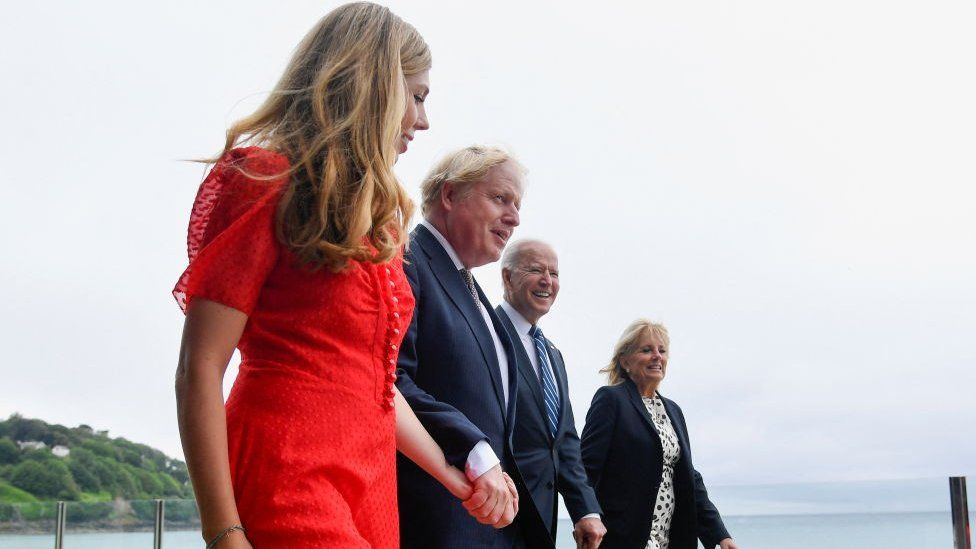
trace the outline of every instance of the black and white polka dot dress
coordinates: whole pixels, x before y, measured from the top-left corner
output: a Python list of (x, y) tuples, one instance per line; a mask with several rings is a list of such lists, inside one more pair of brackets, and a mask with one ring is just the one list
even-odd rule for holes
[(680, 448), (677, 435), (667, 414), (662, 401), (658, 396), (642, 398), (646, 408), (651, 416), (662, 443), (663, 453), (663, 463), (662, 480), (654, 504), (653, 519), (649, 539), (644, 549), (669, 549), (669, 533), (675, 504), (673, 478), (674, 480), (674, 467), (680, 456)]

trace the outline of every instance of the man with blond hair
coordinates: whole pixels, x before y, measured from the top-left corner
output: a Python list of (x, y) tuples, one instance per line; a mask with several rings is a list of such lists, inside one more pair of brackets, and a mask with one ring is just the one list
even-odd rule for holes
[(433, 167), (422, 184), (422, 222), (412, 233), (404, 268), (416, 301), (413, 318), (399, 353), (397, 386), (452, 465), (464, 470), (473, 485), (474, 495), (463, 505), (430, 476), (402, 456), (398, 462), (401, 547), (443, 549), (552, 547), (547, 535), (540, 537), (542, 525), (514, 517), (519, 506), (532, 505), (530, 497), (518, 498), (514, 492), (526, 493), (510, 447), (518, 392), (515, 349), (492, 307), (471, 274), (471, 269), (497, 261), (519, 221), (524, 169), (511, 155), (497, 147), (470, 146), (450, 154)]

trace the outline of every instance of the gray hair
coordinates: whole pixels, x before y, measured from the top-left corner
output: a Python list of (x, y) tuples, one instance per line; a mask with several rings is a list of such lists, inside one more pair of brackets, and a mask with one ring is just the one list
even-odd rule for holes
[(490, 169), (506, 162), (512, 162), (522, 177), (527, 172), (512, 154), (500, 147), (496, 146), (472, 145), (448, 154), (432, 167), (421, 184), (422, 203), (421, 205), (422, 213), (426, 218), (440, 198), (441, 192), (446, 183), (452, 183), (460, 192), (465, 193), (476, 183), (484, 180)]
[(526, 238), (517, 240), (507, 245), (503, 253), (501, 260), (501, 265), (503, 269), (511, 270), (515, 268), (521, 258), (524, 248), (531, 245), (542, 245), (552, 249), (554, 248), (547, 242), (537, 239)]

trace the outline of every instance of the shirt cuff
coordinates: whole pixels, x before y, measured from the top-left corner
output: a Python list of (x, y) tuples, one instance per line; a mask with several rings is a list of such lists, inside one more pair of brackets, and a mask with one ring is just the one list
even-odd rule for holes
[(500, 463), (499, 459), (496, 455), (487, 441), (481, 440), (469, 452), (465, 468), (465, 473), (468, 479), (472, 482), (481, 476), (489, 470)]
[(591, 513), (585, 515), (578, 520), (580, 520), (592, 518), (601, 519), (601, 515), (598, 513)]

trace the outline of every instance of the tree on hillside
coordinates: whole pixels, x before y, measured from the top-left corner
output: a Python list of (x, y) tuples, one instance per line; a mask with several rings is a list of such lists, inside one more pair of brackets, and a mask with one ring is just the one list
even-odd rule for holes
[(134, 467), (140, 467), (142, 464), (142, 459), (140, 454), (132, 449), (127, 448), (122, 451), (122, 457), (121, 461), (125, 463)]
[(6, 438), (0, 439), (0, 464), (14, 464), (18, 462), (20, 458), (20, 450), (14, 442)]
[(86, 492), (97, 492), (101, 491), (101, 484), (96, 474), (77, 461), (72, 460), (68, 462), (69, 470), (80, 490)]
[(90, 469), (96, 476), (102, 489), (108, 491), (114, 496), (119, 494), (117, 484), (117, 477), (110, 466), (102, 461), (104, 458), (97, 458)]
[(55, 498), (65, 500), (77, 500), (80, 496), (80, 492), (66, 465), (57, 460), (45, 463), (29, 460), (15, 466), (10, 479), (11, 484), (40, 498)]
[(42, 449), (26, 449), (21, 451), (20, 457), (20, 461), (26, 461), (47, 462), (56, 459), (48, 448), (44, 448)]
[(118, 459), (119, 453), (109, 440), (100, 437), (86, 440), (82, 443), (82, 447), (90, 450), (96, 455), (113, 459)]
[(126, 471), (123, 465), (110, 458), (97, 456), (93, 465), (90, 470), (98, 477), (101, 488), (109, 492), (116, 497), (130, 498), (137, 497), (139, 491), (136, 481), (131, 474)]
[[(162, 451), (122, 438), (110, 438), (106, 431), (96, 431), (87, 425), (71, 428), (24, 417), (15, 414), (4, 420), (0, 418), (0, 478), (9, 481), (15, 476), (27, 491), (43, 499), (76, 499), (82, 492), (89, 493), (107, 492), (115, 497), (126, 498), (180, 497), (190, 492), (185, 462), (168, 458)], [(16, 440), (35, 440), (46, 443), (47, 448), (22, 450), (15, 444)], [(70, 447), (70, 455), (61, 459), (53, 455), (51, 449), (55, 444)], [(21, 465), (31, 461), (30, 467)]]
[(133, 467), (129, 470), (137, 480), (142, 492), (146, 495), (153, 495), (157, 494), (162, 495), (165, 489), (165, 485), (160, 481), (154, 473)]
[(164, 487), (163, 496), (172, 497), (180, 498), (184, 497), (184, 487), (170, 476), (163, 474), (157, 474), (159, 480), (163, 483)]
[(97, 471), (97, 458), (92, 452), (83, 448), (74, 449), (68, 459), (68, 467), (73, 477), (81, 490), (85, 492), (97, 492), (101, 490), (102, 486)]
[(7, 419), (10, 426), (9, 436), (16, 441), (41, 441), (47, 444), (51, 444), (50, 431), (46, 423), (40, 420), (34, 419), (27, 419), (16, 414)]
[(68, 433), (52, 431), (50, 437), (51, 441), (50, 445), (53, 447), (58, 445), (68, 447), (69, 447), (73, 444), (71, 438)]
[(134, 499), (140, 497), (140, 489), (138, 481), (122, 464), (114, 463), (117, 476), (118, 495), (128, 499)]
[(169, 475), (182, 485), (187, 485), (189, 482), (189, 476), (185, 465), (181, 462), (177, 462), (177, 464), (171, 464), (168, 470)]

